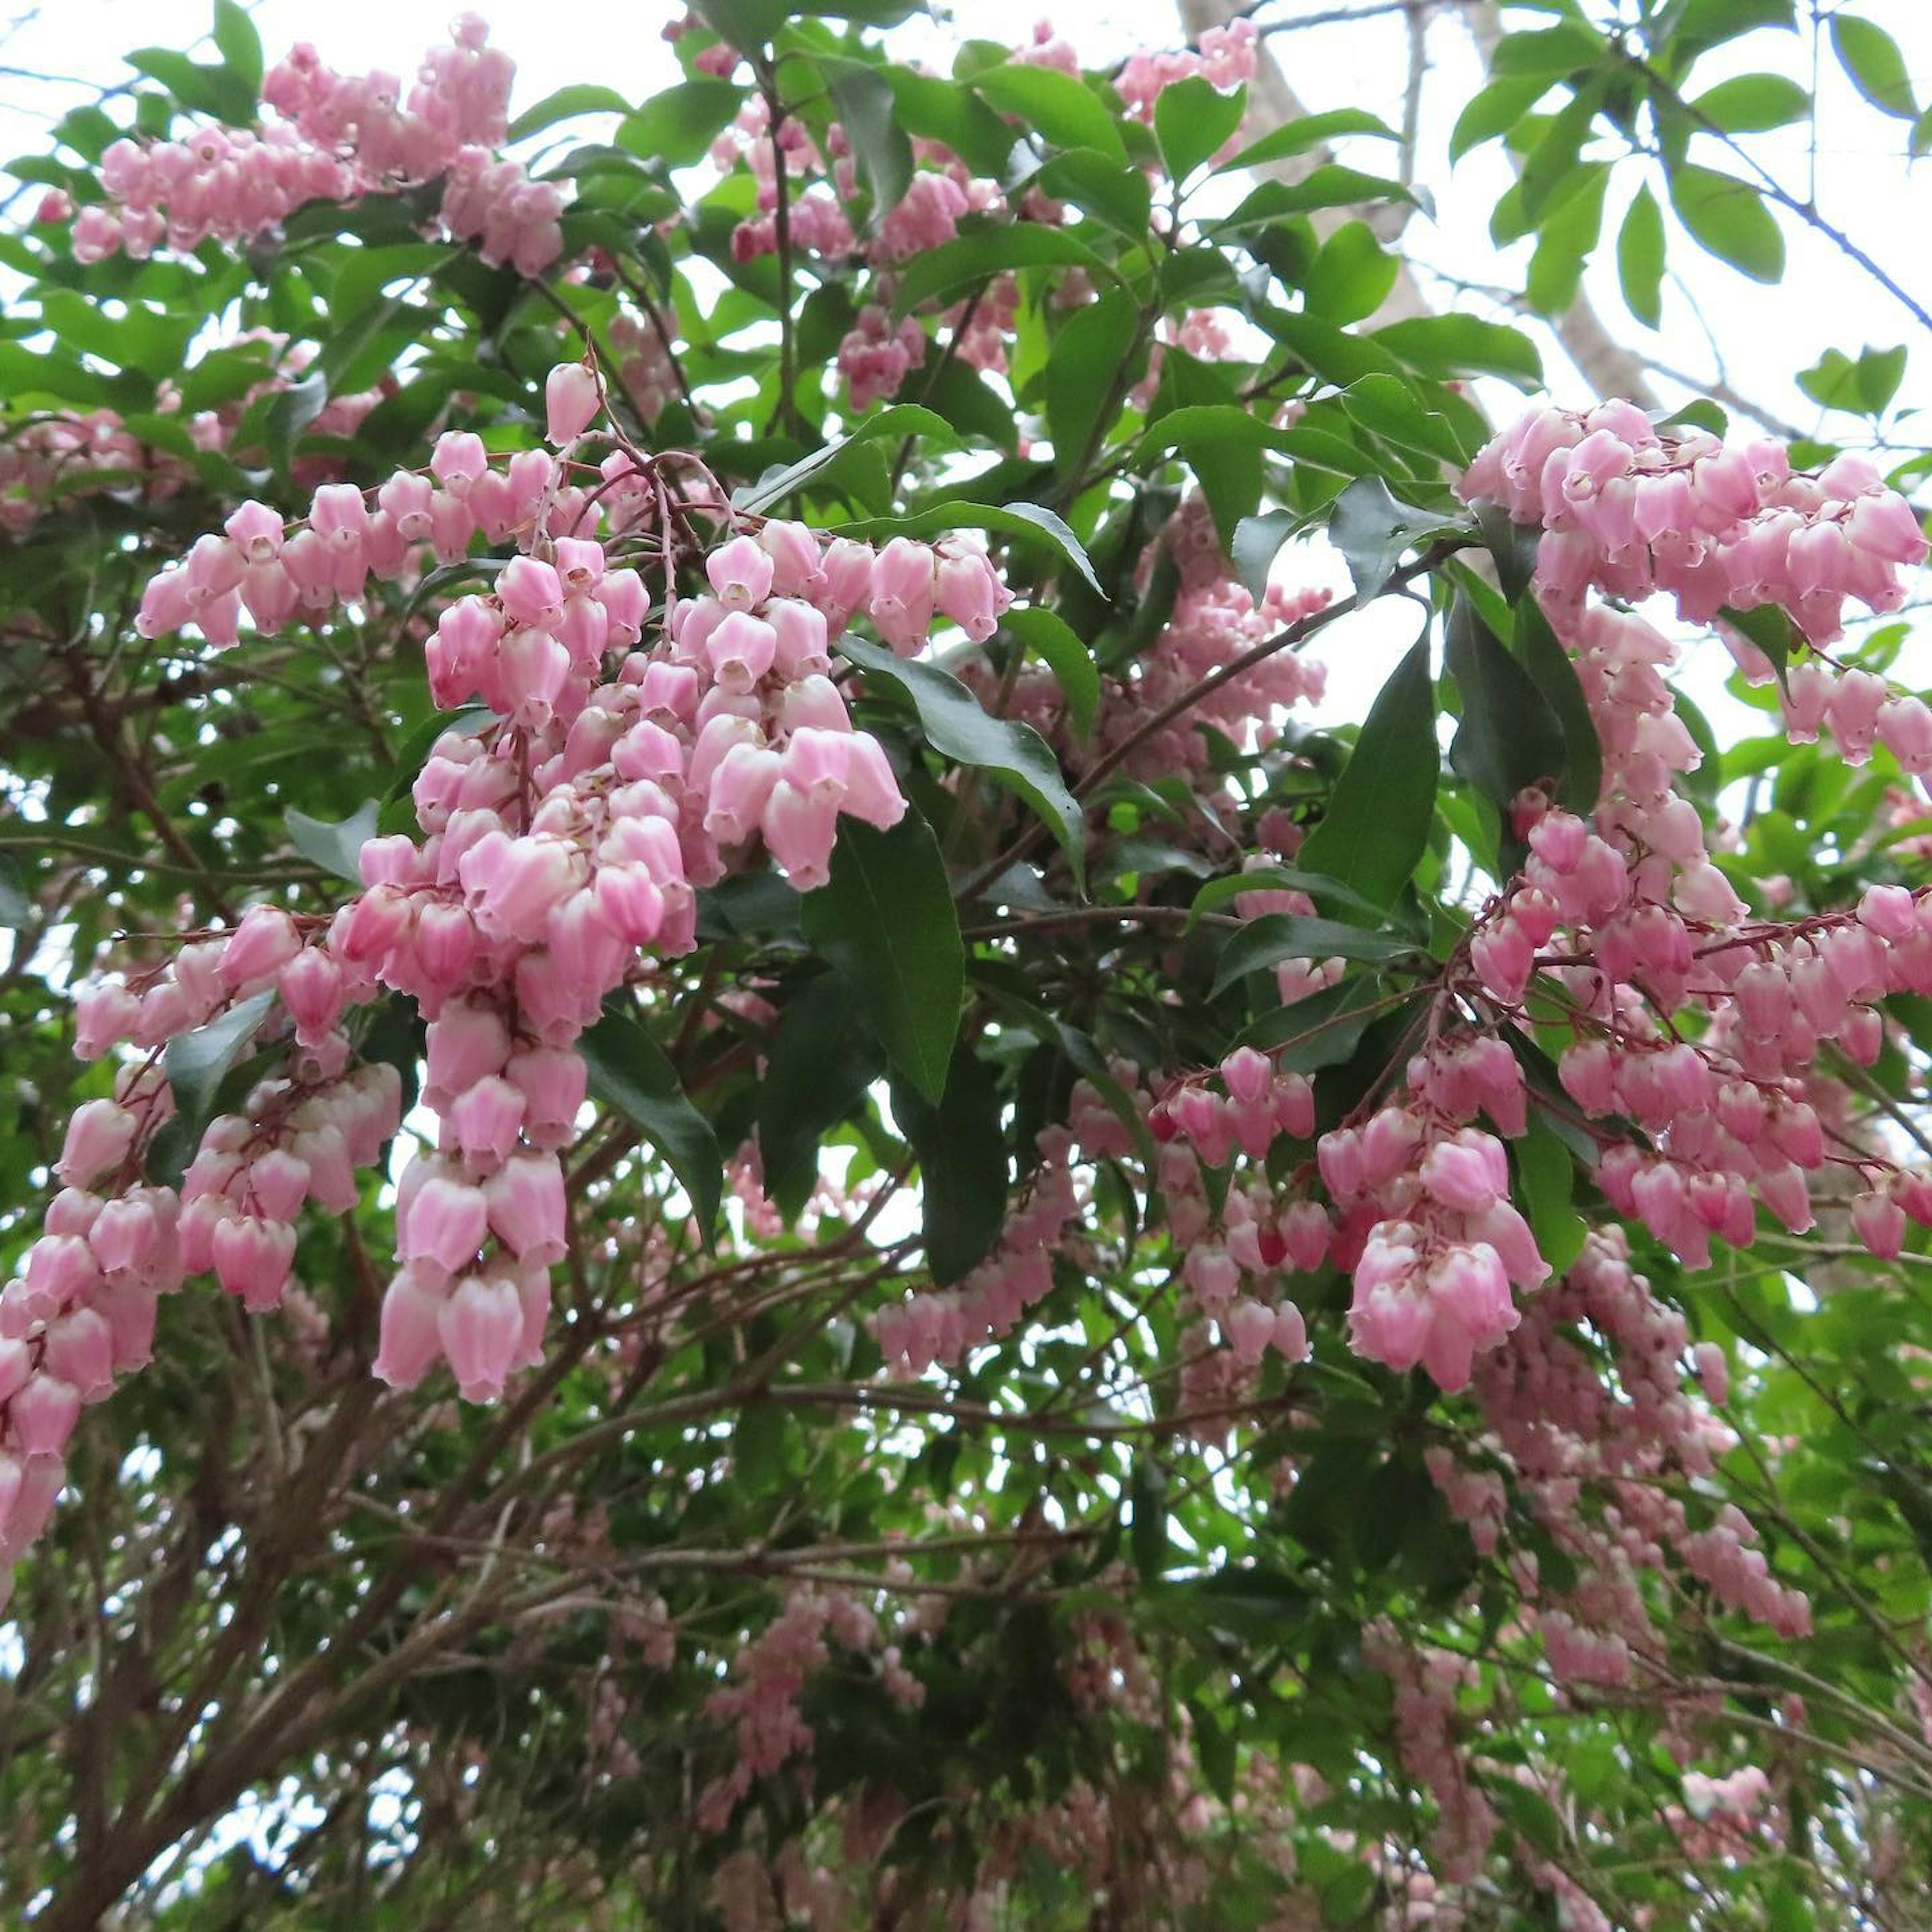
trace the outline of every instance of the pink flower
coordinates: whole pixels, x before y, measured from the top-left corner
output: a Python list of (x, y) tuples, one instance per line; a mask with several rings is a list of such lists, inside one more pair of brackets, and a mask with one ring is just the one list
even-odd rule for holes
[(592, 370), (581, 362), (559, 364), (550, 371), (545, 386), (548, 440), (560, 447), (574, 442), (594, 420), (600, 408), (599, 384)]
[(514, 1280), (501, 1270), (465, 1275), (440, 1308), (436, 1332), (466, 1401), (491, 1402), (500, 1397), (506, 1376), (520, 1350), (524, 1328), (524, 1308)]

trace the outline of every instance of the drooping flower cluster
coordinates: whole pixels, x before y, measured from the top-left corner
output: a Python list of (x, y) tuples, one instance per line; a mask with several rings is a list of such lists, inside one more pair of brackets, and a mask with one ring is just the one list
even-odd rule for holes
[(261, 130), (204, 128), (188, 140), (115, 141), (102, 158), (100, 179), (107, 200), (81, 208), (74, 222), (75, 259), (89, 263), (121, 250), (142, 260), (163, 245), (186, 253), (209, 238), (244, 242), (276, 227), (304, 202), (338, 201), (448, 176), (440, 219), (454, 238), (478, 242), (486, 261), (511, 263), (525, 275), (539, 274), (561, 253), (563, 198), (556, 184), (532, 182), (519, 164), (495, 158), (507, 132), (507, 106), (514, 68), (506, 56), (488, 45), (488, 26), (474, 14), (456, 22), (450, 46), (429, 51), (406, 97), (397, 77), (382, 73), (344, 76), (327, 68), (312, 46), (301, 44), (264, 77), (262, 100), (284, 118)]
[[(422, 550), (454, 561), (482, 534), (516, 546), (490, 592), (446, 606), (424, 652), (432, 697), (445, 710), (481, 700), (489, 721), (454, 726), (436, 740), (412, 787), (420, 837), (375, 836), (359, 854), (364, 891), (326, 919), (263, 904), (135, 981), (106, 980), (80, 995), (81, 1048), (96, 1056), (124, 1040), (150, 1054), (194, 1028), (235, 1028), (236, 1048), (290, 1026), (284, 1070), (258, 1083), (241, 1113), (211, 1122), (176, 1198), (137, 1184), (152, 1136), (172, 1109), (169, 1085), (152, 1063), (125, 1070), (123, 1096), (76, 1115), (62, 1198), (10, 1300), (26, 1420), (0, 1436), (36, 1497), (58, 1492), (57, 1450), (81, 1396), (105, 1393), (107, 1362), (136, 1366), (146, 1343), (98, 1354), (106, 1318), (86, 1311), (139, 1282), (150, 1331), (152, 1292), (208, 1269), (252, 1310), (277, 1306), (290, 1279), (302, 1203), (344, 1212), (397, 1126), (400, 1084), (392, 1066), (355, 1064), (346, 1016), (386, 988), (408, 996), (428, 1022), (423, 1102), (440, 1121), (439, 1144), (404, 1170), (396, 1193), (398, 1270), (383, 1302), (377, 1373), (406, 1388), (446, 1358), (466, 1398), (494, 1400), (512, 1372), (540, 1361), (552, 1268), (568, 1239), (561, 1150), (574, 1136), (586, 1072), (572, 1045), (647, 950), (674, 956), (694, 943), (695, 891), (764, 851), (801, 892), (824, 883), (842, 814), (889, 828), (906, 809), (891, 763), (829, 677), (830, 640), (860, 615), (901, 655), (914, 652), (942, 618), (988, 637), (1008, 597), (983, 550), (964, 542), (827, 543), (802, 524), (764, 519), (701, 550), (688, 536), (722, 497), (703, 491), (656, 527), (657, 556), (674, 548), (703, 565), (704, 593), (672, 599), (656, 641), (643, 578), (575, 530), (670, 501), (671, 487), (646, 458), (614, 458), (635, 500), (591, 506), (562, 460), (538, 449), (493, 464), (475, 436), (446, 435), (425, 473), (402, 471), (374, 493), (325, 484), (299, 530), (251, 502), (148, 586), (138, 625), (149, 636), (193, 622), (215, 646), (234, 644), (244, 609), (263, 632), (414, 571)], [(566, 364), (547, 386), (550, 436), (568, 452), (602, 406), (589, 371)], [(98, 1216), (154, 1224), (153, 1244), (93, 1258), (81, 1239)], [(111, 1170), (116, 1198), (70, 1198)], [(9, 1548), (27, 1541), (45, 1511), (34, 1502)]]

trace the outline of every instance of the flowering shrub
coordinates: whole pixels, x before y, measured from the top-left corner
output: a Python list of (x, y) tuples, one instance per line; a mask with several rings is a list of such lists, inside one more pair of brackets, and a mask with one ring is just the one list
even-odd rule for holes
[[(1923, 1454), (1932, 898), (1923, 869), (1932, 718), (1899, 653), (1927, 542), (1909, 492), (1931, 466), (1612, 398), (1550, 403), (1531, 334), (1459, 312), (1376, 320), (1401, 265), (1375, 227), (1411, 190), (1318, 151), (1396, 138), (1365, 112), (1264, 120), (1262, 35), (1245, 15), (1102, 73), (1057, 35), (963, 46), (949, 74), (901, 57), (896, 10), (711, 0), (668, 33), (681, 77), (645, 101), (586, 82), (511, 118), (513, 64), (469, 15), (405, 85), (299, 46), (267, 67), (246, 15), (222, 0), (216, 66), (152, 51), (128, 112), (68, 116), (9, 259), (35, 304), (4, 350), (4, 1012), (14, 1118), (0, 1126), (0, 1641), (10, 1906), (34, 1925), (434, 1922), (481, 1899), (506, 1923), (938, 1927), (1904, 1924), (1932, 1871), (1932, 1469)], [(1516, 112), (1636, 72), (1667, 127), (1708, 30), (1653, 22), (1644, 62), (1574, 12), (1496, 50)], [(1736, 225), (1668, 141), (1662, 165), (1689, 236), (1737, 262)], [(1330, 679), (1398, 611), (1420, 623), (1357, 716)], [(1871, 97), (1883, 50), (1850, 33), (1847, 68)]]

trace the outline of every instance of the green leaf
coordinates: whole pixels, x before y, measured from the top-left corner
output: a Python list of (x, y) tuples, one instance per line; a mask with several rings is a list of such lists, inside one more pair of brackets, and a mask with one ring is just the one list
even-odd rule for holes
[(1572, 1206), (1575, 1165), (1570, 1150), (1544, 1122), (1540, 1111), (1532, 1111), (1526, 1132), (1510, 1144), (1520, 1185), (1517, 1195), (1544, 1258), (1558, 1275), (1567, 1270), (1580, 1254), (1587, 1232), (1586, 1222)]
[(1785, 259), (1784, 240), (1774, 218), (1754, 188), (1732, 176), (1686, 163), (1670, 171), (1670, 184), (1672, 206), (1688, 232), (1705, 249), (1751, 278), (1763, 283), (1775, 283), (1782, 277)]
[(227, 68), (247, 87), (251, 98), (259, 94), (264, 74), (264, 56), (260, 36), (249, 15), (236, 0), (215, 0), (212, 37)]
[(904, 316), (924, 300), (946, 298), (961, 289), (1007, 271), (1039, 266), (1078, 266), (1104, 284), (1119, 280), (1112, 268), (1090, 248), (1067, 231), (1034, 223), (1001, 224), (974, 230), (914, 256), (907, 266), (894, 299), (894, 316)]
[(1328, 533), (1347, 564), (1359, 602), (1365, 604), (1381, 595), (1398, 568), (1404, 550), (1421, 547), (1424, 539), (1445, 529), (1443, 516), (1398, 502), (1379, 476), (1369, 476), (1352, 481), (1336, 497)]
[(620, 126), (614, 136), (618, 145), (649, 161), (660, 161), (673, 168), (692, 165), (704, 158), (717, 134), (734, 118), (745, 97), (744, 90), (724, 80), (705, 77), (686, 81), (654, 95)]
[(1350, 758), (1330, 796), (1326, 812), (1297, 855), (1306, 869), (1327, 874), (1381, 905), (1389, 905), (1412, 878), (1428, 844), (1440, 767), (1428, 633), (1425, 631), (1384, 686), (1370, 710)]
[(1779, 606), (1766, 604), (1745, 610), (1725, 606), (1718, 613), (1719, 620), (1739, 632), (1758, 648), (1770, 662), (1781, 688), (1786, 682), (1790, 657), (1797, 634), (1790, 618)]
[(1593, 30), (1580, 24), (1566, 22), (1551, 28), (1507, 34), (1496, 45), (1490, 58), (1490, 72), (1497, 76), (1545, 76), (1552, 79), (1603, 63), (1611, 54), (1603, 39)]
[(1240, 581), (1258, 603), (1264, 594), (1275, 560), (1301, 520), (1292, 512), (1279, 509), (1244, 518), (1237, 524), (1229, 553)]
[(1421, 374), (1444, 381), (1472, 376), (1495, 375), (1528, 388), (1541, 386), (1543, 377), (1540, 352), (1526, 335), (1514, 328), (1465, 314), (1413, 317), (1378, 328), (1369, 339)]
[(1380, 964), (1415, 950), (1413, 944), (1332, 920), (1294, 914), (1270, 914), (1256, 919), (1232, 935), (1222, 949), (1210, 997), (1216, 997), (1249, 974), (1290, 960), (1316, 961), (1333, 957)]
[(896, 99), (891, 83), (879, 70), (857, 63), (824, 63), (832, 76), (829, 90), (839, 120), (862, 170), (873, 203), (870, 223), (873, 226), (902, 198), (912, 176), (914, 160), (910, 140), (896, 118)]
[(1564, 747), (1558, 802), (1570, 812), (1586, 818), (1596, 809), (1601, 786), (1602, 750), (1600, 740), (1572, 658), (1555, 634), (1533, 596), (1521, 599), (1516, 613), (1516, 642), (1518, 654), (1559, 728)]
[(1372, 230), (1365, 222), (1350, 220), (1329, 236), (1302, 282), (1306, 307), (1338, 326), (1360, 320), (1372, 314), (1386, 298), (1400, 271), (1398, 257), (1383, 248)]
[(1756, 73), (1735, 76), (1718, 84), (1689, 103), (1692, 112), (1727, 134), (1762, 132), (1806, 119), (1811, 110), (1810, 95), (1802, 86), (1787, 76), (1769, 73)]
[(1045, 410), (1057, 474), (1070, 482), (1094, 452), (1102, 448), (1131, 376), (1126, 365), (1141, 326), (1140, 307), (1124, 289), (1112, 289), (1074, 311), (1057, 331), (1045, 369)]
[(734, 508), (754, 514), (767, 511), (808, 483), (824, 486), (839, 473), (848, 460), (848, 452), (878, 439), (920, 436), (942, 448), (956, 447), (958, 439), (950, 425), (934, 412), (916, 404), (896, 404), (866, 416), (849, 436), (836, 439), (792, 464), (769, 471), (755, 484), (734, 492)]
[(1392, 202), (1417, 202), (1414, 194), (1397, 180), (1367, 173), (1340, 164), (1324, 162), (1294, 182), (1267, 181), (1252, 191), (1232, 214), (1213, 226), (1217, 233), (1228, 234), (1270, 225), (1288, 216), (1334, 207)]
[(1162, 1576), (1168, 1567), (1171, 1548), (1168, 1534), (1167, 1482), (1165, 1470), (1156, 1455), (1144, 1452), (1136, 1456), (1130, 1479), (1128, 1498), (1131, 1510), (1129, 1545), (1135, 1567), (1143, 1582), (1151, 1582)]
[(1096, 149), (1076, 148), (1055, 154), (1047, 160), (1034, 178), (1040, 188), (1057, 200), (1070, 202), (1112, 227), (1132, 242), (1143, 243), (1148, 237), (1153, 194), (1147, 176), (1136, 170), (1123, 170), (1118, 162)]
[(1248, 869), (1207, 882), (1198, 891), (1190, 908), (1190, 926), (1206, 913), (1251, 892), (1298, 891), (1316, 900), (1355, 914), (1373, 925), (1380, 925), (1386, 910), (1330, 878), (1294, 867), (1276, 865)]
[(10, 858), (0, 853), (0, 928), (17, 930), (24, 926), (32, 915), (33, 905), (20, 870)]
[(1114, 118), (1098, 97), (1080, 80), (1053, 69), (1018, 62), (1010, 62), (984, 70), (974, 76), (974, 86), (994, 108), (1019, 116), (1030, 128), (1060, 148), (1092, 148), (1108, 154), (1124, 166), (1128, 158), (1124, 140)]
[(929, 826), (916, 812), (909, 812), (896, 827), (883, 832), (849, 817), (841, 817), (829, 884), (804, 898), (801, 921), (807, 940), (848, 986), (896, 1072), (936, 1106), (944, 1094), (958, 1028), (964, 980), (964, 953), (944, 865)]
[(1548, 89), (1550, 82), (1544, 76), (1509, 77), (1492, 80), (1472, 97), (1462, 111), (1451, 132), (1448, 148), (1452, 162), (1458, 160), (1473, 148), (1511, 130)]
[(1445, 668), (1455, 679), (1462, 700), (1461, 722), (1449, 752), (1450, 766), (1496, 804), (1508, 827), (1510, 802), (1524, 787), (1540, 783), (1554, 792), (1562, 778), (1566, 749), (1562, 730), (1525, 667), (1492, 632), (1466, 596), (1458, 592), (1446, 631)]
[(1616, 248), (1620, 284), (1627, 304), (1636, 318), (1653, 330), (1660, 326), (1660, 288), (1666, 263), (1666, 237), (1661, 211), (1648, 184), (1640, 185), (1621, 225)]
[(326, 872), (360, 886), (362, 883), (358, 856), (363, 845), (377, 835), (378, 807), (375, 800), (366, 801), (349, 819), (338, 822), (325, 821), (291, 808), (284, 812), (284, 822), (291, 842), (299, 854)]
[(557, 89), (517, 116), (509, 124), (506, 139), (511, 142), (518, 142), (561, 122), (592, 114), (612, 113), (628, 116), (632, 112), (632, 103), (611, 88), (595, 82), (579, 82)]
[(1040, 605), (1011, 608), (1000, 620), (1001, 629), (1017, 639), (1052, 668), (1066, 698), (1069, 715), (1082, 736), (1090, 732), (1100, 696), (1100, 676), (1088, 647), (1056, 612)]
[(1855, 15), (1836, 11), (1829, 18), (1833, 48), (1848, 77), (1865, 100), (1886, 113), (1907, 120), (1916, 120), (1919, 112), (1904, 57), (1893, 37), (1876, 23)]
[(1246, 110), (1247, 92), (1245, 85), (1224, 94), (1204, 77), (1196, 74), (1162, 88), (1155, 102), (1155, 130), (1170, 178), (1178, 185), (1210, 159), (1238, 130)]
[(1241, 1035), (1240, 1042), (1270, 1053), (1279, 1071), (1310, 1072), (1348, 1062), (1354, 1054), (1362, 1036), (1392, 998), (1373, 974), (1347, 980), (1260, 1016)]
[(197, 1130), (212, 1114), (222, 1081), (253, 1042), (277, 997), (272, 989), (252, 996), (208, 1024), (170, 1040), (163, 1051), (162, 1064), (180, 1115)]
[(1044, 539), (1058, 549), (1096, 592), (1105, 597), (1086, 551), (1072, 530), (1053, 512), (1032, 503), (985, 504), (964, 498), (948, 498), (900, 518), (871, 518), (838, 526), (832, 533), (860, 538), (888, 540), (895, 536), (926, 538), (961, 529), (971, 528)]
[(790, 1220), (796, 1220), (818, 1178), (819, 1148), (824, 1133), (861, 1108), (869, 1087), (883, 1070), (883, 1058), (846, 980), (829, 972), (816, 976), (784, 1004), (765, 1060), (764, 1073), (758, 1090), (758, 1136), (766, 1190)]
[(1882, 413), (1895, 395), (1906, 368), (1908, 352), (1904, 344), (1887, 350), (1866, 349), (1854, 360), (1838, 349), (1828, 350), (1816, 364), (1798, 374), (1796, 380), (1802, 392), (1822, 406), (1874, 416)]
[(963, 1277), (992, 1251), (1004, 1224), (1010, 1174), (1000, 1124), (999, 1096), (991, 1072), (963, 1041), (954, 1052), (940, 1097), (935, 1106), (911, 1082), (895, 1079), (891, 1086), (892, 1117), (919, 1158), (924, 1244), (928, 1271), (936, 1285), (946, 1286)]
[(1300, 116), (1288, 122), (1246, 147), (1217, 170), (1218, 173), (1253, 169), (1297, 155), (1336, 137), (1360, 135), (1394, 140), (1400, 138), (1383, 120), (1364, 110), (1348, 108)]
[(689, 1102), (668, 1054), (644, 1028), (622, 1012), (608, 1012), (575, 1042), (588, 1068), (590, 1090), (596, 1098), (627, 1116), (661, 1154), (693, 1204), (699, 1231), (710, 1249), (722, 1198), (723, 1161), (715, 1132), (708, 1120)]
[(1058, 760), (1045, 740), (1030, 724), (991, 716), (965, 685), (938, 667), (916, 659), (901, 658), (886, 649), (862, 642), (848, 633), (837, 640), (837, 650), (872, 676), (896, 684), (912, 702), (928, 742), (942, 756), (986, 772), (1032, 804), (1064, 850), (1077, 880), (1084, 880), (1085, 832), (1084, 814), (1068, 788)]

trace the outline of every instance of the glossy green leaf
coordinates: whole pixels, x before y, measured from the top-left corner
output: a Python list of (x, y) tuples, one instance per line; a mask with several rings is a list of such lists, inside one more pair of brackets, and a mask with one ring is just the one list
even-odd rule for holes
[(514, 143), (563, 121), (594, 114), (613, 113), (627, 116), (632, 113), (632, 104), (612, 88), (595, 83), (583, 82), (559, 88), (518, 115), (510, 124), (507, 138)]
[(902, 200), (914, 170), (910, 141), (896, 118), (896, 100), (890, 82), (878, 70), (855, 63), (838, 63), (833, 69), (829, 89), (842, 127), (859, 163), (872, 202), (872, 226)]
[(902, 316), (927, 299), (943, 299), (969, 285), (1008, 271), (1038, 266), (1080, 266), (1103, 283), (1118, 280), (1112, 268), (1086, 244), (1062, 230), (1028, 223), (1003, 224), (975, 230), (914, 256), (907, 266), (894, 300), (894, 314)]
[(692, 165), (705, 157), (717, 134), (734, 118), (745, 97), (744, 90), (724, 80), (702, 77), (682, 82), (652, 97), (621, 124), (614, 138), (620, 146), (649, 161), (660, 161), (673, 168)]
[(1009, 609), (1000, 620), (1002, 631), (1018, 639), (1029, 652), (1040, 658), (1052, 670), (1066, 698), (1069, 716), (1082, 736), (1090, 731), (1100, 697), (1100, 675), (1090, 649), (1054, 610), (1043, 606), (1017, 606)]
[(1397, 569), (1404, 551), (1423, 548), (1425, 540), (1449, 526), (1443, 515), (1397, 502), (1379, 476), (1370, 476), (1351, 482), (1335, 499), (1328, 534), (1348, 566), (1358, 601), (1366, 604), (1381, 594)]
[(226, 68), (247, 87), (251, 97), (260, 92), (264, 74), (264, 54), (260, 36), (247, 10), (236, 0), (215, 0), (212, 38)]
[(808, 943), (844, 982), (895, 1069), (917, 1092), (936, 1106), (944, 1093), (958, 1029), (964, 978), (964, 954), (945, 868), (930, 828), (916, 812), (910, 812), (892, 831), (881, 832), (848, 816), (840, 819), (829, 883), (804, 898), (802, 922)]
[(1249, 974), (1288, 961), (1316, 962), (1334, 957), (1372, 963), (1384, 963), (1414, 949), (1408, 942), (1330, 920), (1294, 914), (1270, 914), (1252, 920), (1233, 935), (1222, 948), (1211, 996), (1216, 997)]
[(1446, 628), (1445, 668), (1456, 680), (1462, 702), (1461, 720), (1449, 753), (1450, 767), (1485, 794), (1507, 822), (1510, 802), (1524, 788), (1540, 784), (1552, 794), (1560, 787), (1567, 760), (1564, 731), (1526, 668), (1492, 632), (1466, 596), (1458, 595)]
[(707, 1247), (711, 1246), (722, 1192), (722, 1159), (714, 1128), (686, 1096), (674, 1066), (662, 1047), (638, 1022), (620, 1012), (608, 1011), (575, 1042), (589, 1070), (589, 1088), (593, 1096), (626, 1115), (658, 1151), (693, 1204), (698, 1226)]
[(1306, 869), (1327, 874), (1379, 904), (1389, 905), (1412, 878), (1429, 841), (1440, 768), (1427, 632), (1402, 658), (1372, 706), (1346, 766), (1333, 790), (1326, 811), (1297, 855)]
[(1177, 184), (1183, 182), (1218, 152), (1239, 128), (1246, 105), (1247, 90), (1244, 86), (1224, 94), (1203, 76), (1195, 74), (1162, 88), (1155, 101), (1155, 133), (1171, 178)]
[(790, 1219), (796, 1219), (818, 1178), (819, 1148), (825, 1132), (862, 1108), (868, 1088), (884, 1070), (882, 1053), (856, 1003), (850, 983), (836, 974), (819, 975), (784, 1005), (766, 1060), (758, 1094), (758, 1136), (766, 1191)]
[(1028, 128), (1060, 148), (1091, 148), (1111, 155), (1124, 165), (1127, 151), (1113, 116), (1096, 95), (1081, 81), (1056, 70), (1023, 62), (1010, 62), (983, 70), (974, 77), (974, 86), (991, 106), (1020, 118)]
[(942, 756), (984, 771), (1026, 800), (1040, 814), (1063, 848), (1077, 880), (1084, 875), (1085, 821), (1048, 743), (1030, 724), (990, 716), (964, 684), (936, 666), (865, 642), (848, 634), (837, 640), (837, 650), (873, 677), (893, 683), (911, 700), (928, 742)]
[(164, 1051), (161, 1062), (180, 1116), (198, 1132), (214, 1111), (217, 1094), (227, 1074), (249, 1052), (277, 997), (272, 989), (250, 997), (208, 1024), (170, 1040)]
[(1515, 649), (1557, 725), (1563, 743), (1556, 801), (1567, 809), (1586, 818), (1596, 809), (1601, 785), (1602, 749), (1599, 734), (1571, 656), (1553, 632), (1534, 596), (1522, 596), (1517, 604)]
[(946, 1286), (968, 1274), (992, 1250), (1004, 1224), (1009, 1177), (1000, 1120), (998, 1094), (990, 1071), (964, 1041), (955, 1051), (936, 1105), (914, 1083), (896, 1078), (891, 1088), (893, 1118), (919, 1158), (924, 1246), (928, 1268), (935, 1285)]
[(1287, 122), (1240, 151), (1217, 171), (1223, 172), (1262, 167), (1296, 156), (1338, 138), (1358, 135), (1394, 140), (1400, 136), (1379, 118), (1364, 110), (1349, 108), (1300, 116)]
[(1116, 288), (1078, 309), (1058, 328), (1043, 375), (1048, 432), (1053, 444), (1056, 472), (1063, 481), (1071, 482), (1100, 449), (1132, 379), (1132, 354), (1142, 325), (1139, 306), (1126, 290)]

